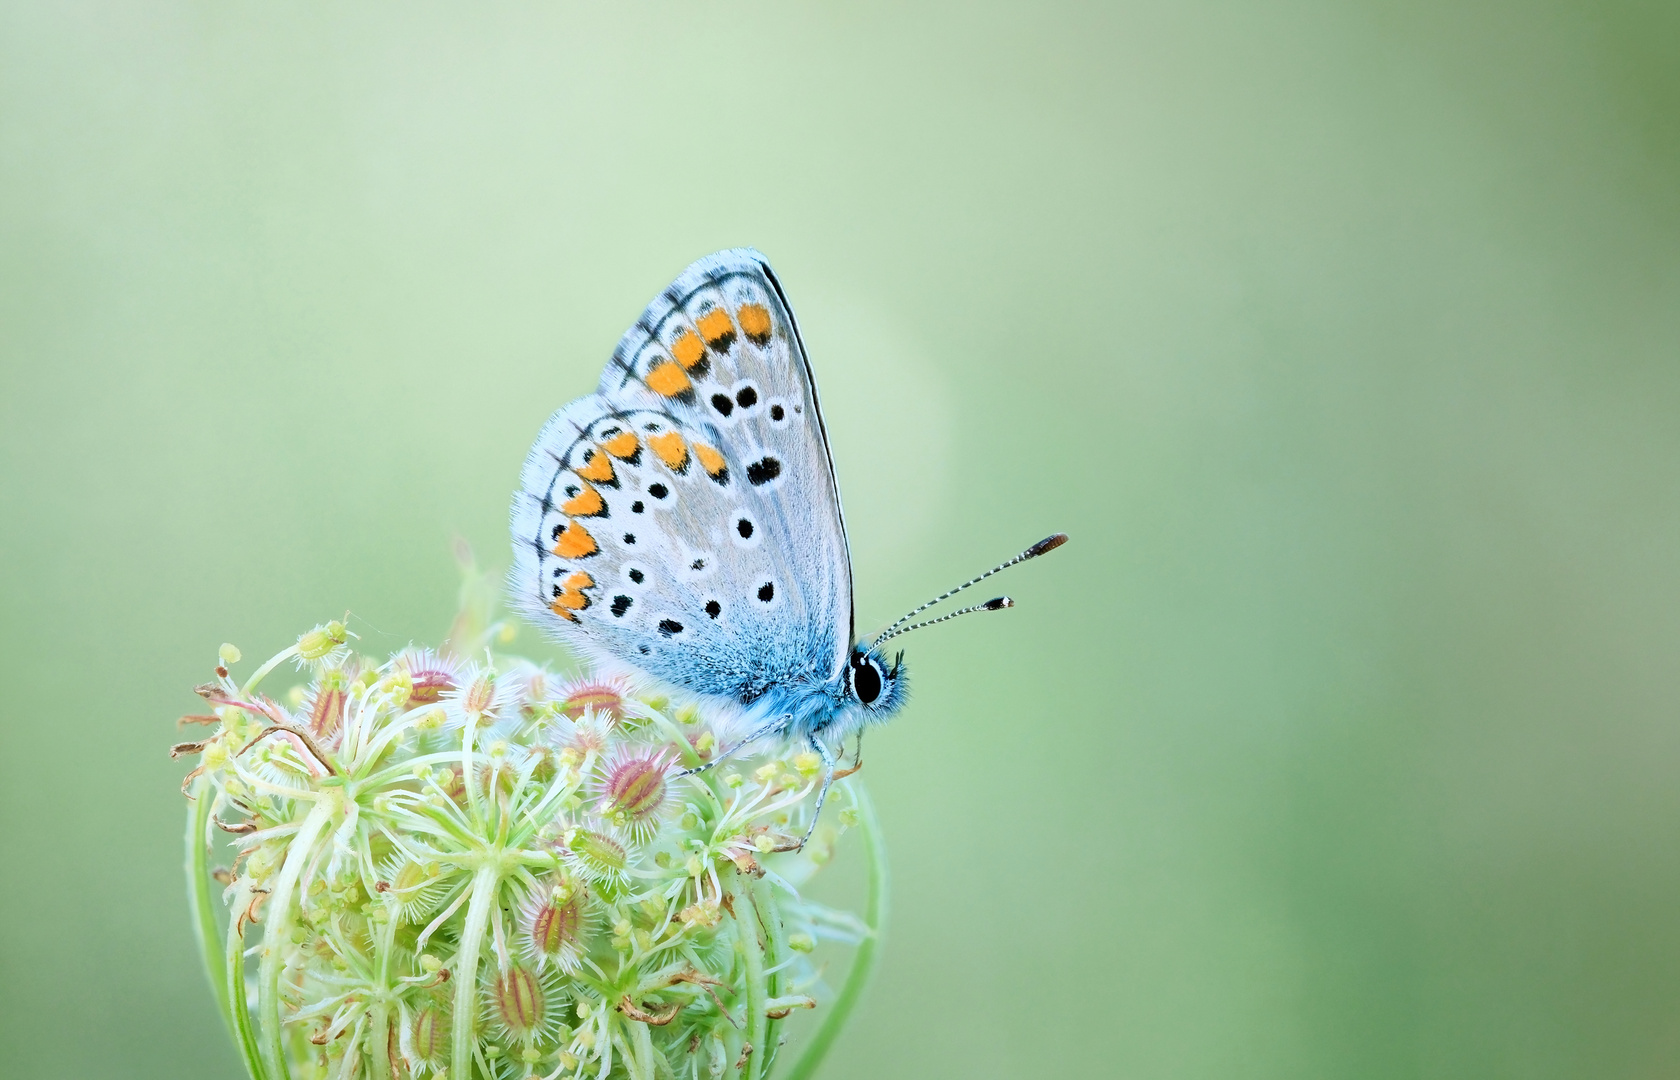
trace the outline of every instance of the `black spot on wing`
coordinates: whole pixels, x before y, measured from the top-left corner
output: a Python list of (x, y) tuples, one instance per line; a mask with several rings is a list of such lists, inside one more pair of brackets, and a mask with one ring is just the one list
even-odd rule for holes
[(750, 464), (747, 469), (747, 475), (750, 483), (754, 486), (761, 486), (773, 480), (780, 474), (781, 464), (778, 459), (772, 456), (767, 455), (758, 461)]

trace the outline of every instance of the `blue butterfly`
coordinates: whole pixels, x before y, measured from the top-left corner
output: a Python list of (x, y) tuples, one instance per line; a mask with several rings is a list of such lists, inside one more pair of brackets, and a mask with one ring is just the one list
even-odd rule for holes
[(1052, 536), (991, 571), (922, 605), (865, 643), (855, 637), (851, 564), (843, 514), (814, 377), (787, 295), (761, 253), (741, 247), (695, 261), (653, 301), (620, 341), (595, 393), (563, 407), (547, 422), (526, 460), (512, 508), (512, 592), (519, 607), (567, 646), (605, 666), (635, 668), (706, 700), (743, 709), (751, 734), (709, 764), (758, 739), (777, 734), (803, 742), (820, 755), (826, 769), (813, 823), (837, 771), (830, 743), (894, 715), (905, 702), (908, 680), (901, 653), (889, 660), (882, 646), (902, 633), (974, 611), (1008, 608), (1007, 596), (911, 626), (913, 616), (992, 574), (1061, 545), (1065, 535)]

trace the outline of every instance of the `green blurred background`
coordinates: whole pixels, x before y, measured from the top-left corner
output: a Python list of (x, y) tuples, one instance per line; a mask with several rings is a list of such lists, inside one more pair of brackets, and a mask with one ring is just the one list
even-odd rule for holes
[(1075, 541), (1007, 582), (1020, 608), (910, 640), (917, 700), (871, 747), (866, 774), (894, 849), (894, 921), (878, 980), (828, 1076), (1407, 1077), (1674, 1077), (1680, 1058), (1680, 9), (1671, 2), (1141, 3), (1089, 6), (72, 3), (0, 5), (0, 655), (6, 763), (0, 788), (0, 1070), (10, 1076), (229, 1078), (236, 1068), (197, 966), (179, 881), (182, 765), (163, 753), (223, 639), (260, 658), (348, 607), (370, 652), (441, 636), (454, 604), (453, 536), (500, 564), (508, 497), (527, 445), (550, 411), (590, 388), (623, 327), (693, 257), (739, 243), (768, 252), (797, 305), (825, 395), (858, 566), (860, 625), (871, 626), (1051, 530)]

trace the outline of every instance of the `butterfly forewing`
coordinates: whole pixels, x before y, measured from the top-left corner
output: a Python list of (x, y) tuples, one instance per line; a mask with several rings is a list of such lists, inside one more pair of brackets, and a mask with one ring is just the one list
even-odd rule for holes
[(701, 259), (655, 300), (622, 340), (596, 394), (573, 403), (552, 417), (528, 458), (514, 509), (515, 587), (523, 605), (568, 642), (597, 657), (630, 663), (687, 689), (750, 703), (772, 686), (830, 680), (850, 648), (851, 612), (849, 555), (817, 395), (791, 313), (761, 256), (743, 249)]

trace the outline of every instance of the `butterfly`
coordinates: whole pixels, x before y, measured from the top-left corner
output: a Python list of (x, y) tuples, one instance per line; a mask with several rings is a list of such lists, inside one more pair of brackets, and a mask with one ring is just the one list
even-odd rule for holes
[(546, 423), (527, 457), (512, 505), (510, 590), (519, 609), (568, 647), (607, 667), (630, 667), (707, 701), (742, 710), (751, 733), (702, 768), (765, 736), (786, 736), (816, 751), (826, 769), (812, 828), (839, 766), (833, 743), (896, 714), (904, 704), (909, 683), (901, 652), (889, 659), (882, 646), (898, 635), (968, 613), (1012, 606), (1007, 596), (910, 626), (913, 617), (976, 582), (1065, 543), (1062, 533), (917, 608), (866, 642), (856, 638), (851, 560), (832, 456), (811, 365), (788, 298), (767, 260), (755, 250), (738, 247), (695, 261), (654, 299), (621, 339), (594, 393), (560, 408)]

